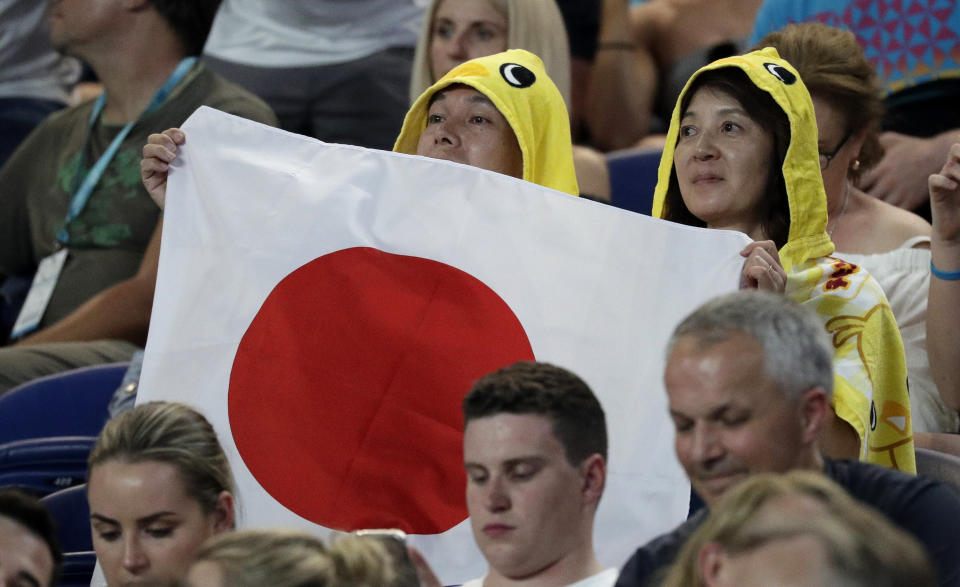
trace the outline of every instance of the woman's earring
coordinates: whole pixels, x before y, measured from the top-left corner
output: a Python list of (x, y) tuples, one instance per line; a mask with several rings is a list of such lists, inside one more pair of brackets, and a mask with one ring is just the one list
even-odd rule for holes
[(852, 169), (853, 171), (857, 171), (860, 167), (860, 163), (859, 159), (857, 159), (853, 162)]

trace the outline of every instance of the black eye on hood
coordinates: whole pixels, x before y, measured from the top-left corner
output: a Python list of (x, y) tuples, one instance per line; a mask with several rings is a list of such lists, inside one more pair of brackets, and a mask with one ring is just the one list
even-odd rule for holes
[(764, 66), (767, 71), (786, 85), (794, 84), (797, 80), (797, 76), (784, 67), (773, 63), (765, 63)]
[(500, 66), (499, 71), (504, 80), (511, 86), (519, 88), (527, 88), (533, 85), (536, 81), (536, 76), (531, 70), (521, 65), (514, 63), (505, 63)]

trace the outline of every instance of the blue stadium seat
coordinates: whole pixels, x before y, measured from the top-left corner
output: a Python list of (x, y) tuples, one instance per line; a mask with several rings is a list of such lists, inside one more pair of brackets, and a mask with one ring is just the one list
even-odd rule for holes
[(37, 379), (15, 387), (0, 397), (0, 444), (24, 439), (63, 436), (97, 436), (108, 418), (107, 407), (111, 397), (121, 382), (128, 363), (115, 363), (81, 368)]
[(87, 459), (96, 439), (92, 437), (50, 437), (15, 441), (0, 445), (0, 488), (16, 488), (40, 497), (86, 481)]
[(93, 550), (89, 512), (89, 508), (86, 495), (86, 484), (61, 490), (40, 499), (54, 519), (61, 548), (65, 552), (80, 552)]
[(647, 215), (651, 214), (654, 190), (656, 186), (658, 169), (662, 153), (660, 149), (638, 148), (611, 152), (606, 155), (610, 179), (611, 195), (611, 204), (617, 207)]

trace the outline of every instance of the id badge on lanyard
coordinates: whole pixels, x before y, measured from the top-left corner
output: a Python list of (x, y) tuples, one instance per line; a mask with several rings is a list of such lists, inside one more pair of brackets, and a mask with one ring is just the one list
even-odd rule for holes
[[(156, 92), (147, 108), (138, 118), (124, 125), (105, 151), (92, 167), (72, 196), (69, 209), (63, 226), (56, 236), (57, 251), (41, 260), (26, 299), (14, 325), (11, 337), (16, 339), (36, 329), (40, 323), (51, 298), (68, 255), (69, 234), (66, 228), (84, 209), (94, 189), (111, 161), (139, 118), (154, 111), (162, 105), (173, 90), (184, 78), (196, 62), (197, 57), (189, 57), (182, 60), (160, 89)], [(105, 95), (101, 93), (95, 104), (88, 122), (87, 135), (83, 149), (85, 153), (93, 129), (105, 106)]]

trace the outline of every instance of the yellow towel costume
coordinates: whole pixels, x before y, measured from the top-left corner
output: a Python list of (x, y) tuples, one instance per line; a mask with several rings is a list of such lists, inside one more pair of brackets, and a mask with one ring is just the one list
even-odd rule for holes
[(491, 100), (513, 129), (523, 156), (523, 179), (573, 195), (579, 194), (574, 168), (568, 114), (562, 96), (547, 74), (540, 58), (526, 50), (511, 50), (466, 62), (453, 69), (424, 92), (415, 102), (406, 117), (393, 151), (416, 155), (419, 138), (425, 128), (430, 100), (435, 93), (454, 84), (467, 85), (479, 91)]
[(894, 316), (880, 286), (863, 268), (833, 257), (834, 246), (826, 232), (828, 219), (827, 204), (818, 158), (816, 121), (810, 96), (796, 71), (770, 47), (745, 55), (719, 60), (701, 69), (688, 81), (673, 113), (659, 172), (653, 207), (653, 216), (663, 217), (665, 200), (671, 176), (674, 172), (674, 148), (678, 139), (681, 101), (692, 80), (705, 71), (733, 66), (744, 71), (755, 86), (768, 93), (783, 110), (789, 119), (791, 139), (782, 168), (790, 209), (789, 241), (778, 251), (787, 276), (786, 295), (817, 311), (831, 337), (835, 350), (835, 386), (832, 404), (837, 414), (857, 431), (861, 445), (861, 460), (915, 473), (914, 451), (903, 346)]

